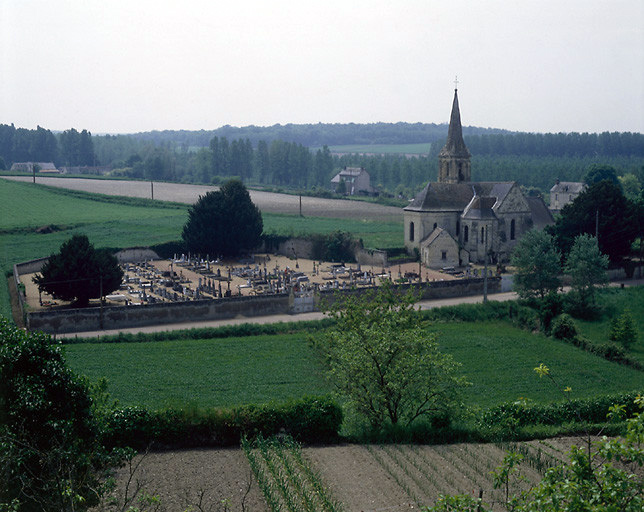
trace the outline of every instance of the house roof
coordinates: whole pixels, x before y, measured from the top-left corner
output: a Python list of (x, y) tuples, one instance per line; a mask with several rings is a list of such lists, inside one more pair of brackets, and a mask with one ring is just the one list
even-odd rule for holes
[(584, 182), (557, 182), (550, 190), (551, 193), (569, 193), (578, 194), (582, 192), (587, 186)]
[(431, 245), (435, 241), (442, 236), (446, 236), (450, 238), (455, 244), (456, 242), (452, 236), (447, 231), (440, 227), (436, 227), (431, 233), (420, 242), (420, 246), (423, 247)]
[(368, 175), (367, 171), (363, 168), (347, 167), (334, 176), (330, 181), (334, 183), (338, 183), (341, 179), (346, 178), (354, 178), (359, 176), (364, 173)]

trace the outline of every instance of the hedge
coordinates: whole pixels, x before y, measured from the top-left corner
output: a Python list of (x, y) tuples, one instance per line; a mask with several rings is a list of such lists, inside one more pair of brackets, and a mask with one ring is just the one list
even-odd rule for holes
[(305, 397), (283, 403), (274, 403), (208, 410), (180, 410), (170, 409), (154, 411), (139, 407), (129, 407), (116, 409), (100, 418), (100, 435), (103, 445), (108, 448), (129, 447), (140, 450), (150, 447), (157, 449), (171, 449), (205, 447), (221, 447), (239, 445), (242, 437), (269, 436), (287, 433), (300, 442), (312, 444), (336, 441), (343, 417), (342, 408), (329, 397)]

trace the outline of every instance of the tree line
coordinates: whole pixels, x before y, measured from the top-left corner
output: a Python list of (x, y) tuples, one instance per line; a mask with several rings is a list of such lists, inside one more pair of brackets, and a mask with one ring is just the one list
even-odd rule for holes
[(50, 130), (38, 126), (35, 130), (17, 128), (13, 125), (0, 124), (0, 171), (6, 167), (10, 168), (13, 162), (52, 162), (59, 166), (95, 166), (96, 162), (93, 141), (91, 133), (84, 129), (80, 132), (73, 128), (54, 135)]

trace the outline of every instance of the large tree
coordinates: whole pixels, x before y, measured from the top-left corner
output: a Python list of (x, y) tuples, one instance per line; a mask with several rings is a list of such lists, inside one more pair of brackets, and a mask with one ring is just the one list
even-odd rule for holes
[(348, 297), (334, 304), (330, 309), (330, 315), (337, 323), (322, 339), (321, 345), (327, 356), (332, 381), (351, 406), (368, 420), (373, 429), (378, 430), (387, 424), (410, 423), (421, 417), (444, 417), (458, 401), (459, 392), (466, 383), (463, 377), (457, 375), (458, 365), (450, 355), (440, 353), (435, 334), (430, 333), (421, 324), (421, 318), (414, 309), (415, 296), (408, 294), (404, 295), (390, 285), (385, 285), (377, 291)]
[(594, 235), (597, 227), (599, 248), (603, 254), (607, 254), (612, 262), (617, 263), (629, 254), (633, 242), (639, 233), (641, 210), (624, 196), (619, 185), (607, 180), (603, 180), (591, 185), (572, 202), (564, 206), (554, 226), (550, 226), (546, 228), (553, 236), (558, 247), (564, 256), (568, 254), (577, 236), (581, 234), (587, 234)]
[(583, 234), (576, 237), (565, 264), (565, 272), (570, 275), (572, 288), (580, 308), (585, 309), (593, 307), (595, 303), (595, 289), (597, 285), (608, 283), (607, 269), (609, 260), (607, 255), (602, 254), (598, 246), (596, 238), (586, 234)]
[(511, 262), (516, 268), (516, 272), (514, 276), (514, 287), (521, 298), (544, 298), (548, 293), (556, 291), (560, 285), (559, 274), (561, 270), (561, 256), (554, 244), (552, 237), (543, 231), (537, 230), (531, 230), (524, 235), (517, 244), (514, 249)]
[(120, 286), (123, 274), (115, 257), (106, 250), (96, 250), (85, 235), (75, 235), (61, 245), (59, 253), (51, 255), (41, 270), (33, 279), (41, 292), (45, 292), (60, 300), (75, 301), (76, 305), (82, 307), (87, 305), (90, 298), (97, 298), (110, 293)]
[(196, 254), (229, 257), (238, 255), (256, 248), (260, 244), (263, 227), (263, 221), (259, 209), (254, 205), (246, 188), (241, 181), (234, 179), (224, 183), (218, 191), (211, 191), (200, 197), (188, 212), (188, 220), (183, 229), (182, 236), (188, 250)]

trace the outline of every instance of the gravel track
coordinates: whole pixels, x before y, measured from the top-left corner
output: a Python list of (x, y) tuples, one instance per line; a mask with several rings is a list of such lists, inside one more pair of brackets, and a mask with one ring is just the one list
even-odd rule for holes
[[(350, 218), (391, 222), (401, 221), (402, 217), (402, 208), (381, 205), (360, 201), (318, 198), (302, 196), (302, 215), (307, 216), (338, 218)], [(144, 181), (107, 180), (79, 178), (37, 177), (35, 182), (44, 185), (101, 194), (145, 198), (151, 198), (151, 183)], [(219, 187), (174, 183), (154, 182), (154, 199), (189, 204), (195, 203), (200, 196)], [(251, 200), (264, 212), (300, 215), (299, 196), (262, 191), (250, 190)], [(4, 176), (1, 178), (24, 182), (32, 182), (33, 177), (21, 176)]]

